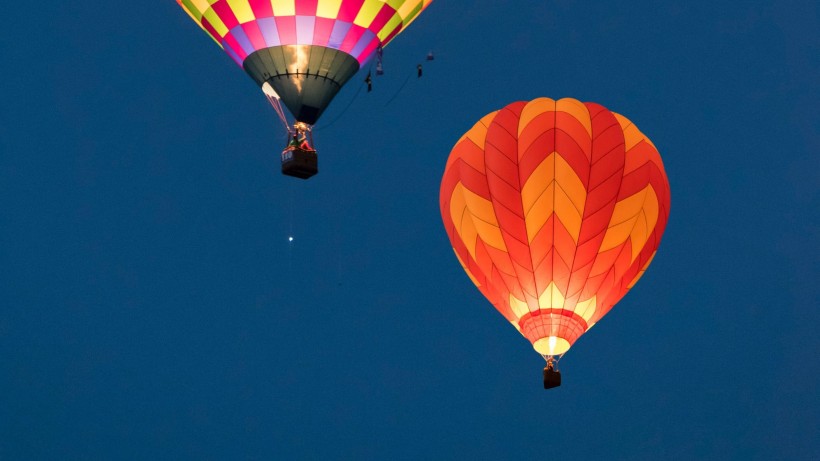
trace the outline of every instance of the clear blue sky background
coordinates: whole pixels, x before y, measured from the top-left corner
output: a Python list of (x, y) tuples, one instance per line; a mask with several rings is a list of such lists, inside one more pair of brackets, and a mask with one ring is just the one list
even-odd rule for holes
[[(817, 2), (811, 1), (437, 1), (385, 51), (386, 71), (371, 94), (361, 90), (363, 74), (356, 75), (324, 115), (316, 134), (322, 172), (307, 182), (280, 176), (277, 157), (285, 136), (259, 88), (171, 2), (11, 2), (4, 6), (0, 105), (0, 460), (446, 459), (820, 459), (818, 309), (820, 270), (820, 133), (820, 45)], [(454, 142), (480, 117), (509, 103), (541, 96), (598, 102), (634, 121), (659, 146), (672, 187), (671, 218), (656, 259), (636, 288), (562, 359), (563, 387), (544, 392), (540, 377), (543, 359), (477, 292), (456, 262), (439, 219), (438, 189), (446, 158)], [(414, 67), (432, 48), (438, 55), (417, 81)]]

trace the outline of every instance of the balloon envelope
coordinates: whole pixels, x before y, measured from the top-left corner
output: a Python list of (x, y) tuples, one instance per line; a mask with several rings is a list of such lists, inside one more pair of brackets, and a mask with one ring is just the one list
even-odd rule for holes
[(297, 120), (313, 125), (341, 87), (348, 81), (381, 45), (385, 45), (409, 25), (432, 0), (177, 0), (180, 6), (261, 86), (268, 81)]
[(565, 353), (579, 337), (606, 314), (638, 280), (654, 257), (667, 221), (670, 204), (669, 185), (658, 150), (627, 118), (594, 103), (583, 103), (577, 100), (540, 98), (529, 102), (516, 102), (482, 118), (454, 145), (445, 169), (440, 190), (440, 212), (454, 250), (465, 271), (486, 298), (531, 342), (536, 351), (546, 356)]

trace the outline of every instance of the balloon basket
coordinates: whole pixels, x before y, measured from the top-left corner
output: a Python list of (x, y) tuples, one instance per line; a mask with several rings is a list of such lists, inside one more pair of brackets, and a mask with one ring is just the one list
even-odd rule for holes
[(561, 375), (560, 371), (555, 370), (550, 363), (543, 371), (543, 375), (544, 389), (549, 389), (561, 386)]
[(315, 150), (306, 150), (299, 148), (289, 147), (282, 152), (281, 159), (281, 168), (282, 174), (303, 179), (307, 179), (318, 173), (318, 158)]

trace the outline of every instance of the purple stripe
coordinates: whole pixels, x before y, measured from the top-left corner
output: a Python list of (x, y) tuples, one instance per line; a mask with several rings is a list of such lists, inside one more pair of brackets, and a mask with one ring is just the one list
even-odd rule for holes
[(328, 48), (338, 49), (340, 48), (352, 24), (347, 22), (337, 21), (334, 26), (328, 43)]
[(248, 56), (255, 51), (254, 47), (241, 25), (239, 25), (230, 31), (230, 34), (233, 36), (243, 49)]
[(313, 43), (315, 20), (315, 16), (296, 16), (296, 26), (297, 44), (312, 45)]
[(358, 60), (359, 56), (364, 50), (376, 37), (375, 33), (368, 29), (362, 36), (356, 45), (355, 45), (350, 54)]
[(281, 45), (275, 19), (271, 17), (269, 18), (263, 18), (256, 21), (259, 28), (264, 38), (265, 42), (268, 47)]

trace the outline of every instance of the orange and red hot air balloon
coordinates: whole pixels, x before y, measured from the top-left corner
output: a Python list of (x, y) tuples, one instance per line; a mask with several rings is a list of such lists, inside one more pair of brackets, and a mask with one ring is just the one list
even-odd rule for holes
[[(451, 151), (441, 183), (440, 200), (442, 218), (454, 250), (465, 271), (486, 298), (531, 342), (535, 350), (549, 360), (545, 373), (545, 388), (560, 385), (560, 375), (552, 369), (552, 357), (563, 354), (614, 306), (639, 279), (655, 255), (668, 218), (670, 203), (669, 185), (659, 153), (651, 141), (626, 118), (594, 103), (583, 103), (577, 100), (540, 98), (529, 102), (516, 102), (485, 116), (463, 135)], [(548, 373), (558, 381), (548, 381)]]

